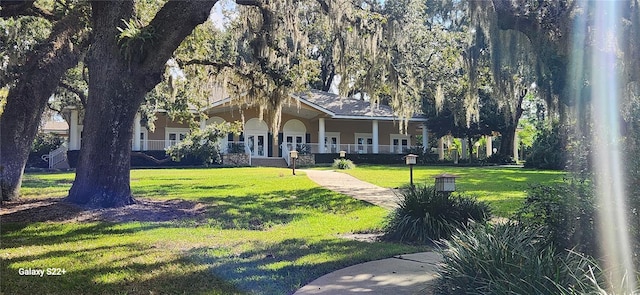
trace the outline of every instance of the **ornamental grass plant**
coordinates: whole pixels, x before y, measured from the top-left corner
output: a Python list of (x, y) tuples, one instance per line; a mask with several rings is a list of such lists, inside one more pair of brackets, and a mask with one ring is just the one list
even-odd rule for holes
[(334, 159), (334, 161), (332, 165), (333, 168), (342, 170), (351, 169), (355, 168), (356, 165), (350, 160), (342, 158), (338, 159)]
[(420, 185), (401, 189), (398, 206), (388, 217), (385, 226), (385, 232), (383, 238), (387, 240), (414, 243), (428, 243), (449, 237), (457, 229), (464, 228), (472, 221), (482, 223), (489, 219), (491, 215), (490, 207), (486, 203), (478, 201), (472, 197), (457, 193), (447, 193), (437, 192), (433, 186)]
[(602, 272), (595, 261), (587, 256), (568, 250), (558, 250), (548, 241), (543, 230), (514, 223), (496, 224), (475, 225), (466, 231), (459, 230), (449, 240), (445, 241), (442, 249), (443, 263), (440, 271), (441, 279), (436, 293), (449, 295), (458, 294), (524, 294), (607, 294), (598, 286), (602, 284)]

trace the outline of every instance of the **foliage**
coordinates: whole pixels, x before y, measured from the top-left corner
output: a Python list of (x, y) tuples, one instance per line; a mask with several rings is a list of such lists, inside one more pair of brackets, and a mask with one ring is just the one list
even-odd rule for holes
[(514, 223), (491, 225), (476, 225), (466, 231), (457, 231), (450, 240), (444, 242), (443, 255), (444, 262), (440, 272), (441, 276), (439, 294), (536, 294), (601, 294), (597, 283), (602, 283), (600, 269), (593, 259), (571, 251), (558, 251), (546, 241), (544, 231)]
[(598, 249), (596, 215), (597, 210), (595, 201), (593, 184), (591, 182), (572, 179), (562, 183), (550, 185), (532, 185), (527, 193), (527, 197), (522, 208), (516, 213), (516, 219), (523, 224), (542, 228), (549, 239), (558, 249), (572, 249), (593, 256), (597, 255)]
[(118, 27), (117, 29), (120, 33), (118, 36), (118, 41), (121, 48), (121, 52), (126, 60), (130, 61), (134, 56), (138, 55), (144, 51), (145, 43), (153, 43), (153, 41), (156, 37), (155, 31), (153, 27), (149, 25), (145, 26), (141, 20), (137, 19), (129, 19), (128, 21), (123, 19), (124, 27)]
[(297, 150), (299, 154), (306, 155), (312, 154), (311, 153), (311, 145), (307, 144), (296, 144), (296, 150)]
[(228, 146), (227, 153), (234, 154), (240, 154), (245, 153), (245, 147), (244, 143), (229, 143)]
[(347, 159), (342, 158), (338, 159), (334, 159), (334, 161), (332, 165), (333, 168), (344, 170), (347, 169), (351, 169), (355, 168), (355, 165), (351, 160)]
[(567, 163), (567, 156), (565, 144), (567, 136), (566, 129), (565, 127), (557, 123), (552, 123), (551, 126), (547, 126), (540, 128), (539, 132), (536, 137), (529, 154), (526, 160), (525, 167), (529, 168), (548, 169), (561, 170), (565, 168)]
[(209, 165), (215, 162), (220, 163), (221, 159), (220, 155), (221, 149), (220, 145), (222, 139), (226, 137), (230, 133), (239, 133), (241, 126), (240, 122), (236, 122), (231, 124), (227, 123), (209, 125), (204, 129), (191, 130), (193, 131), (187, 135), (185, 139), (174, 145), (166, 149), (167, 154), (171, 156), (174, 161), (179, 161), (183, 158), (188, 157), (192, 157), (201, 161), (205, 165)]
[(484, 222), (489, 219), (491, 214), (489, 206), (485, 203), (459, 193), (445, 193), (437, 192), (433, 186), (419, 185), (418, 186), (405, 188), (400, 192), (398, 207), (389, 216), (385, 228), (384, 238), (388, 240), (408, 242), (426, 243), (448, 238), (456, 229), (465, 228), (471, 221)]
[(487, 163), (504, 164), (510, 164), (514, 162), (512, 157), (509, 155), (504, 154), (500, 153), (495, 153), (488, 157), (486, 160)]
[(35, 153), (39, 155), (46, 154), (56, 149), (61, 146), (64, 141), (62, 137), (56, 134), (48, 133), (38, 133), (35, 138), (32, 144), (31, 149), (31, 153)]

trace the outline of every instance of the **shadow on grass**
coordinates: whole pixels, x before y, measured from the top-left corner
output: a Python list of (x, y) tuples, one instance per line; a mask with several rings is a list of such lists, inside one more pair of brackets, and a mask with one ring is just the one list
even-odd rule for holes
[[(244, 294), (230, 283), (219, 278), (211, 271), (210, 266), (198, 263), (183, 255), (173, 254), (151, 246), (134, 243), (127, 243), (71, 250), (49, 251), (36, 255), (28, 255), (17, 257), (3, 257), (0, 271), (3, 275), (0, 285), (0, 291), (4, 294)], [(65, 268), (65, 273), (58, 276), (24, 276), (19, 273), (20, 268), (44, 269), (53, 268)], [(50, 261), (67, 261), (62, 263)]]
[(206, 221), (211, 226), (226, 229), (238, 229), (263, 230), (274, 225), (285, 224), (297, 219), (305, 217), (311, 214), (323, 213), (344, 214), (370, 206), (370, 204), (318, 187), (306, 190), (298, 190), (278, 191), (265, 195), (254, 195), (198, 198), (200, 201), (208, 205)]
[(311, 242), (300, 239), (288, 239), (279, 243), (267, 245), (256, 245), (257, 250), (236, 253), (226, 256), (215, 255), (215, 249), (199, 248), (191, 251), (193, 256), (204, 263), (213, 265), (213, 269), (218, 276), (253, 294), (290, 294), (315, 279), (323, 275), (339, 269), (363, 262), (385, 258), (398, 254), (407, 253), (402, 251), (415, 252), (425, 249), (414, 248), (381, 242), (369, 243), (350, 240), (334, 239), (328, 239)]

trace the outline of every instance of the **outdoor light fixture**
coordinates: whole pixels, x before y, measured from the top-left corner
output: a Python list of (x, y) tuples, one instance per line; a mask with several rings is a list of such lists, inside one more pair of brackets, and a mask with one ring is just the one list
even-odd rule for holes
[(405, 161), (408, 166), (409, 164), (410, 170), (410, 184), (412, 188), (414, 186), (413, 181), (413, 165), (415, 165), (417, 161), (417, 158), (418, 156), (414, 154), (409, 154), (405, 156)]
[(458, 176), (451, 174), (447, 174), (446, 173), (435, 176), (435, 188), (436, 192), (450, 193), (454, 191), (455, 191), (456, 187), (455, 186), (455, 180)]
[(340, 158), (345, 158), (346, 154), (346, 151), (342, 150), (338, 152), (340, 153), (339, 154)]
[(298, 151), (294, 150), (289, 152), (290, 153), (290, 157), (292, 160), (293, 175), (297, 175), (295, 173), (295, 166), (296, 160), (298, 157)]

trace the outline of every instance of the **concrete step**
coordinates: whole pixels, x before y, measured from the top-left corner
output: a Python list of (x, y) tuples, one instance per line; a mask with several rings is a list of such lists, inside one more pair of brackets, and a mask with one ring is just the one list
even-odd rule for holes
[(251, 166), (272, 167), (288, 167), (286, 162), (284, 158), (278, 157), (274, 158), (252, 158), (251, 161)]

